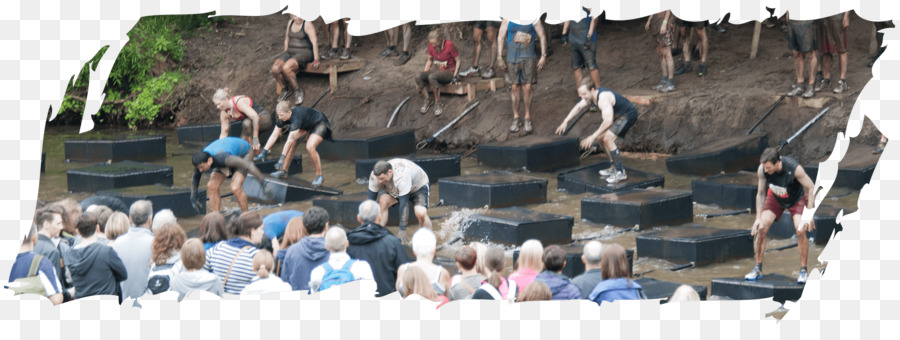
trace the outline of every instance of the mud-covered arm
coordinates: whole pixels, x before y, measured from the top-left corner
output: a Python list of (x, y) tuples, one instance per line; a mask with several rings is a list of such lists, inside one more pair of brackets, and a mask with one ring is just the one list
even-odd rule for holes
[(247, 171), (255, 177), (262, 181), (265, 177), (259, 169), (250, 161), (246, 159), (239, 157), (231, 155), (226, 158), (225, 161), (226, 166)]
[(198, 169), (195, 166), (194, 171), (192, 178), (191, 189), (191, 199), (192, 201), (196, 200), (196, 198), (199, 186), (199, 183), (202, 176), (202, 172)]

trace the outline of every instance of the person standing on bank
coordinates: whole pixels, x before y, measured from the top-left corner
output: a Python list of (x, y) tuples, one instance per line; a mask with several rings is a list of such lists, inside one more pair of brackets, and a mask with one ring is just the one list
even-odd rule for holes
[(806, 233), (815, 229), (814, 221), (800, 225), (804, 206), (808, 209), (813, 209), (815, 185), (798, 161), (788, 156), (781, 156), (776, 148), (771, 147), (764, 150), (761, 156), (758, 172), (758, 184), (756, 206), (757, 215), (750, 234), (757, 237), (757, 241), (754, 245), (756, 264), (752, 271), (744, 277), (748, 280), (756, 280), (762, 277), (762, 264), (767, 241), (767, 232), (773, 223), (780, 218), (785, 210), (790, 211), (797, 237), (801, 268), (797, 282), (805, 283), (808, 277), (807, 264), (809, 242)]
[(368, 191), (368, 199), (379, 202), (380, 208), (380, 215), (375, 223), (382, 226), (386, 224), (388, 219), (388, 209), (395, 204), (399, 204), (399, 238), (406, 243), (406, 229), (408, 217), (408, 208), (411, 200), (414, 205), (414, 212), (418, 220), (420, 227), (431, 228), (432, 224), (427, 212), (430, 189), (428, 176), (422, 168), (407, 159), (394, 158), (387, 161), (380, 161), (375, 164), (369, 180)]
[(617, 137), (624, 137), (629, 129), (634, 125), (638, 116), (638, 112), (636, 108), (630, 101), (620, 94), (606, 88), (596, 87), (590, 78), (583, 78), (577, 91), (582, 100), (573, 108), (556, 130), (556, 134), (562, 135), (571, 120), (580, 112), (587, 108), (592, 104), (598, 106), (601, 112), (602, 123), (595, 133), (582, 140), (581, 145), (582, 149), (590, 149), (595, 141), (602, 142), (608, 153), (611, 164), (609, 169), (600, 170), (599, 174), (607, 178), (607, 183), (616, 183), (628, 179), (615, 142)]
[(212, 169), (207, 186), (207, 194), (212, 211), (217, 213), (221, 209), (221, 199), (219, 195), (219, 188), (226, 178), (232, 178), (230, 187), (243, 213), (248, 211), (248, 203), (246, 193), (241, 189), (248, 171), (261, 182), (265, 184), (265, 178), (261, 171), (250, 160), (252, 156), (249, 143), (236, 137), (228, 137), (211, 142), (207, 147), (193, 155), (192, 162), (194, 169), (192, 180), (190, 202), (198, 212), (201, 206), (197, 198), (197, 192), (202, 173)]
[[(532, 132), (533, 128), (531, 120), (532, 85), (537, 83), (537, 71), (542, 70), (547, 58), (547, 38), (544, 32), (543, 27), (539, 19), (530, 24), (520, 25), (503, 18), (498, 34), (498, 38), (506, 37), (505, 42), (498, 43), (497, 67), (507, 71), (507, 78), (511, 85), (511, 95), (514, 120), (509, 132), (518, 132), (521, 124), (519, 106), (520, 88), (525, 111), (524, 128), (526, 133)], [(540, 39), (541, 57), (535, 62), (536, 56), (534, 48), (535, 36)], [(508, 48), (506, 56), (507, 60), (503, 60), (503, 52), (504, 46)]]
[[(311, 60), (316, 68), (319, 64), (319, 55), (318, 51), (316, 29), (313, 24), (305, 25), (307, 21), (291, 13), (291, 19), (287, 26), (284, 43), (284, 52), (281, 57), (275, 60), (270, 71), (276, 81), (276, 94), (280, 100), (285, 99), (292, 92), (295, 105), (300, 105), (303, 101), (304, 95), (303, 90), (299, 87), (296, 74), (298, 70), (305, 67)], [(288, 84), (291, 88), (285, 91)]]
[(276, 106), (276, 127), (273, 131), (262, 152), (257, 158), (257, 160), (265, 159), (269, 149), (273, 146), (281, 135), (284, 128), (289, 126), (289, 133), (279, 160), (275, 166), (276, 171), (271, 175), (280, 178), (287, 178), (290, 165), (297, 145), (301, 142), (301, 138), (308, 134), (306, 149), (315, 169), (316, 178), (312, 182), (312, 186), (321, 186), (324, 180), (321, 164), (321, 160), (317, 150), (318, 145), (324, 140), (333, 141), (331, 124), (322, 112), (312, 108), (293, 106), (288, 101), (280, 101)]
[(582, 7), (584, 17), (577, 21), (567, 21), (563, 24), (561, 41), (563, 45), (569, 44), (572, 58), (572, 66), (576, 87), (580, 84), (583, 77), (582, 69), (587, 68), (591, 79), (596, 86), (600, 86), (600, 76), (596, 60), (596, 46), (597, 34), (595, 30), (598, 18), (591, 18), (591, 9)]

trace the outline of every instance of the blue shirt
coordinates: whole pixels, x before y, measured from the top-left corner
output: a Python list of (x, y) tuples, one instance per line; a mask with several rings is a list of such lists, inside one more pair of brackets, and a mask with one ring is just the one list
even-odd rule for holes
[[(534, 50), (534, 44), (536, 32), (534, 28), (533, 24), (523, 25), (516, 24), (510, 21), (507, 28), (507, 61), (510, 63), (515, 63), (525, 59), (532, 59), (536, 58), (536, 54)], [(514, 39), (517, 34), (530, 35), (530, 36), (526, 43), (518, 43), (514, 42)]]
[[(45, 296), (51, 296), (62, 292), (62, 287), (57, 275), (54, 267), (50, 262), (46, 256), (40, 260), (37, 274), (40, 278), (40, 280), (44, 287), (45, 292)], [(37, 254), (32, 251), (21, 253), (18, 254), (10, 272), (9, 283), (18, 279), (27, 277), (33, 260)]]
[(213, 156), (223, 152), (229, 155), (241, 157), (245, 156), (251, 147), (249, 143), (241, 138), (233, 137), (227, 137), (211, 142), (203, 151)]

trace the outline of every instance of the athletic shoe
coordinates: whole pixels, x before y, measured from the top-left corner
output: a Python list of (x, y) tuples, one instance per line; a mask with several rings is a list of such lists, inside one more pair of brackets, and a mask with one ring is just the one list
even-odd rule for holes
[(407, 231), (404, 229), (400, 229), (397, 236), (401, 241), (403, 245), (409, 244), (409, 240), (407, 235)]
[[(814, 84), (816, 84), (825, 78), (822, 72), (817, 72), (814, 79)], [(818, 93), (818, 90), (817, 91)]]
[(478, 67), (472, 66), (467, 69), (463, 71), (459, 72), (459, 75), (463, 77), (467, 77), (470, 76), (475, 75), (479, 72)]
[(282, 93), (277, 97), (277, 101), (280, 101), (287, 100), (292, 93), (293, 91), (288, 89), (284, 89)]
[(302, 104), (304, 99), (304, 92), (303, 90), (298, 88), (295, 92), (295, 100), (294, 105), (297, 106)]
[(431, 107), (432, 101), (431, 99), (426, 99), (423, 104), (423, 105), (420, 109), (420, 113), (424, 114), (428, 112)]
[(698, 71), (698, 76), (703, 76), (707, 74), (707, 68), (706, 63), (700, 63)]
[(311, 184), (316, 187), (321, 186), (324, 180), (323, 176), (321, 175), (319, 175), (313, 180)]
[(692, 67), (691, 62), (687, 61), (685, 61), (681, 66), (681, 67), (674, 71), (675, 76), (676, 75), (680, 75), (691, 71)]
[(442, 115), (444, 103), (437, 103), (439, 104), (435, 105), (435, 110), (434, 108), (435, 113), (434, 114), (436, 117)]
[(615, 172), (616, 171), (614, 166), (609, 166), (611, 167), (607, 169), (603, 169), (599, 170), (599, 175), (603, 177), (608, 177), (614, 174)]
[(792, 87), (794, 88), (789, 92), (787, 94), (788, 97), (791, 97), (799, 95), (803, 93), (806, 87), (802, 84), (796, 84)]
[(755, 266), (754, 267), (751, 271), (751, 272), (745, 275), (745, 280), (747, 280), (754, 281), (762, 278), (763, 276), (759, 267)]
[(623, 171), (618, 171), (613, 175), (608, 178), (607, 177), (607, 182), (611, 184), (617, 183), (623, 181), (627, 179), (627, 174)]
[(487, 68), (481, 75), (482, 78), (485, 79), (490, 79), (494, 77), (495, 73), (493, 69), (494, 68)]
[(669, 79), (665, 85), (658, 90), (658, 91), (662, 93), (666, 93), (671, 92), (675, 90), (674, 80), (673, 79)]
[(399, 54), (394, 47), (388, 47), (378, 55), (379, 60), (380, 59), (385, 59), (385, 58), (398, 56)]
[(883, 143), (879, 143), (877, 147), (871, 152), (874, 154), (879, 154), (883, 152), (886, 145)]
[(510, 132), (518, 132), (521, 124), (521, 122), (520, 118), (514, 118), (514, 120), (511, 126), (510, 127)]
[(652, 90), (656, 90), (659, 91), (662, 87), (666, 86), (667, 82), (667, 78), (663, 78), (657, 85), (651, 87)]
[(532, 123), (530, 119), (525, 119), (524, 122), (524, 128), (526, 133), (530, 133), (534, 130), (533, 129)]
[(277, 178), (284, 179), (288, 177), (288, 173), (282, 170), (279, 170), (269, 174), (273, 177)]
[(726, 33), (726, 29), (721, 25), (715, 25), (715, 28), (718, 32), (722, 34)]
[(847, 83), (844, 79), (840, 79), (837, 84), (833, 90), (834, 93), (839, 94), (849, 90), (849, 87)]
[(808, 274), (807, 270), (803, 269), (802, 268), (798, 276), (797, 283), (800, 284), (805, 284), (808, 278)]
[(826, 89), (826, 88), (830, 86), (831, 80), (832, 79), (821, 79), (821, 80), (817, 82), (815, 88), (815, 92), (819, 92)]
[(599, 107), (597, 107), (592, 101), (589, 107), (589, 111), (594, 112), (595, 112), (599, 111)]
[(802, 97), (805, 98), (812, 98), (815, 94), (815, 90), (813, 86), (812, 85), (808, 85), (806, 90), (803, 94)]
[(341, 48), (340, 54), (339, 58), (342, 60), (346, 60), (350, 59), (351, 56), (350, 49), (346, 48)]
[(335, 58), (338, 54), (338, 50), (335, 48), (331, 48), (321, 55), (321, 58), (324, 59), (331, 59)]
[(410, 60), (411, 56), (409, 52), (403, 52), (395, 62), (395, 66), (401, 66), (408, 62)]

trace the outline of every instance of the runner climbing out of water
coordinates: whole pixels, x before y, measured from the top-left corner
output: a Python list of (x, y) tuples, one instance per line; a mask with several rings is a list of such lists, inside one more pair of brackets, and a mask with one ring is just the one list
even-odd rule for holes
[(265, 158), (269, 150), (275, 143), (282, 133), (282, 129), (289, 128), (289, 133), (279, 160), (275, 165), (276, 171), (271, 175), (280, 178), (286, 178), (296, 146), (304, 135), (308, 135), (308, 140), (306, 144), (306, 149), (315, 169), (316, 178), (312, 181), (312, 186), (320, 186), (324, 180), (321, 164), (321, 160), (317, 150), (318, 145), (324, 140), (332, 140), (332, 128), (327, 118), (323, 113), (315, 109), (291, 105), (288, 101), (280, 101), (276, 106), (276, 126), (257, 160), (261, 160)]
[(241, 189), (248, 171), (261, 182), (265, 183), (265, 176), (251, 161), (250, 144), (240, 138), (232, 137), (227, 137), (214, 141), (202, 150), (195, 153), (192, 158), (194, 169), (192, 181), (190, 201), (194, 208), (202, 213), (197, 196), (198, 187), (203, 172), (210, 170), (210, 178), (207, 184), (207, 194), (208, 195), (212, 212), (219, 212), (221, 207), (221, 200), (219, 194), (219, 189), (223, 181), (227, 178), (231, 178), (231, 189), (243, 213), (248, 211), (248, 203), (246, 193)]
[(379, 202), (380, 208), (380, 215), (375, 223), (381, 225), (386, 225), (388, 218), (388, 209), (395, 204), (399, 204), (399, 231), (398, 236), (404, 243), (408, 241), (406, 232), (409, 204), (414, 204), (413, 210), (418, 220), (420, 228), (431, 229), (432, 224), (427, 212), (430, 188), (427, 173), (420, 167), (408, 159), (396, 158), (385, 161), (380, 161), (375, 164), (371, 173), (368, 186), (368, 199)]
[[(270, 114), (265, 114), (259, 106), (255, 105), (250, 97), (243, 95), (231, 96), (231, 90), (226, 88), (216, 90), (212, 98), (213, 103), (220, 111), (220, 116), (221, 130), (219, 140), (229, 136), (230, 124), (232, 120), (242, 122), (241, 138), (250, 143), (254, 152), (258, 152), (260, 146), (258, 138), (259, 130), (264, 129), (271, 126), (271, 119)], [(259, 127), (263, 124), (263, 128)]]
[(582, 140), (580, 144), (583, 149), (590, 149), (595, 141), (601, 142), (606, 149), (612, 165), (609, 169), (600, 170), (599, 174), (607, 178), (607, 183), (616, 183), (626, 179), (627, 175), (621, 161), (620, 154), (615, 143), (616, 137), (624, 137), (627, 132), (636, 121), (638, 114), (636, 107), (622, 95), (606, 88), (596, 87), (589, 77), (583, 77), (577, 92), (582, 100), (577, 104), (573, 108), (556, 130), (556, 134), (562, 135), (571, 120), (580, 112), (586, 109), (592, 104), (598, 106), (601, 112), (602, 123), (595, 133)]
[(814, 209), (814, 183), (797, 160), (788, 156), (781, 156), (776, 148), (770, 147), (762, 153), (758, 170), (758, 184), (756, 205), (757, 217), (751, 229), (751, 235), (758, 236), (754, 246), (756, 264), (752, 271), (744, 277), (748, 280), (755, 280), (762, 277), (762, 264), (767, 241), (767, 232), (773, 223), (780, 218), (785, 210), (790, 211), (797, 238), (801, 267), (797, 282), (805, 283), (808, 277), (807, 262), (809, 243), (806, 233), (815, 229), (814, 221), (801, 225), (801, 219), (804, 206), (808, 209)]

